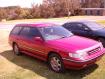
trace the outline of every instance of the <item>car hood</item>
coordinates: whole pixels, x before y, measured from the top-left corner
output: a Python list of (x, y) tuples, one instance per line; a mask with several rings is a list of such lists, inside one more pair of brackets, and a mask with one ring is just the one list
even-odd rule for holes
[(102, 29), (94, 31), (94, 33), (100, 36), (101, 36), (105, 37), (105, 28)]
[(90, 47), (95, 45), (99, 43), (99, 42), (86, 38), (78, 36), (72, 36), (68, 38), (65, 38), (54, 40), (47, 41), (47, 44), (49, 44), (49, 46), (53, 47), (53, 48), (65, 51), (70, 52), (74, 52), (78, 50), (82, 50)]

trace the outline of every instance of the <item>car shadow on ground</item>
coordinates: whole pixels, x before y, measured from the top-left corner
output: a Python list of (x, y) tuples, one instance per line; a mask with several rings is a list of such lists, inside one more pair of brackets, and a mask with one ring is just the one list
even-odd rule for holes
[(87, 75), (88, 75), (93, 72), (99, 67), (97, 66), (99, 65), (95, 64), (87, 68), (80, 70), (66, 70), (66, 72), (64, 73), (56, 73), (52, 71), (48, 68), (47, 63), (39, 60), (35, 58), (25, 55), (19, 56), (14, 55), (12, 51), (13, 50), (8, 50), (6, 51), (5, 51), (1, 53), (0, 54), (0, 55), (8, 60), (13, 63), (25, 69), (31, 70), (32, 71), (41, 76), (46, 78), (47, 79), (81, 79)]

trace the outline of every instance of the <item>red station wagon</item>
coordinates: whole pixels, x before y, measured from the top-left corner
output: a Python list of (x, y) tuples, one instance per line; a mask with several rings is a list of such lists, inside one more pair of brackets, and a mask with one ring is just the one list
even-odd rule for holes
[(81, 69), (93, 64), (103, 56), (105, 52), (105, 50), (100, 42), (99, 42), (86, 38), (73, 35), (71, 32), (60, 26), (55, 24), (49, 23), (40, 23), (36, 24), (19, 24), (14, 27), (9, 36), (9, 42), (10, 44), (13, 48), (14, 53), (17, 55), (22, 55), (20, 54), (24, 53), (37, 58), (48, 62), (51, 69), (56, 72), (63, 72), (65, 68), (80, 69)]

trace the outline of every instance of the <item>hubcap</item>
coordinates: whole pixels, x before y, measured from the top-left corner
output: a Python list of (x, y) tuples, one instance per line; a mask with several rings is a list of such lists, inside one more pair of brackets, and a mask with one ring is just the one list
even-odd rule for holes
[(61, 61), (56, 57), (52, 57), (51, 60), (50, 65), (51, 63), (51, 67), (54, 69), (52, 70), (59, 71), (61, 68)]
[(14, 47), (14, 52), (17, 54), (19, 54), (19, 49), (16, 44)]

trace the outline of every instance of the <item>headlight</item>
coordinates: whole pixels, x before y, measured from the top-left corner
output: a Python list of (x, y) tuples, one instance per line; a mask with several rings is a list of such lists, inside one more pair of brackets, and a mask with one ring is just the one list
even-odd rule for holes
[(78, 51), (75, 52), (77, 53), (69, 53), (69, 56), (73, 58), (77, 58), (82, 59), (89, 54), (87, 54), (87, 53), (80, 50)]

